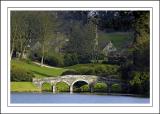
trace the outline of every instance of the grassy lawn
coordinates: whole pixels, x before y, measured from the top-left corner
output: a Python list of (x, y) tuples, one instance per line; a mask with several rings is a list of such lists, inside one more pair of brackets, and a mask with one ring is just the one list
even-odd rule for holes
[(11, 91), (14, 92), (39, 92), (42, 90), (38, 88), (33, 84), (31, 83), (33, 82), (11, 82)]
[(130, 40), (132, 36), (132, 33), (126, 32), (120, 32), (106, 33), (101, 32), (99, 35), (99, 41), (102, 42), (107, 41), (111, 41), (114, 45), (116, 48), (121, 48), (124, 44), (130, 42), (128, 41), (132, 42)]
[(56, 68), (52, 68), (42, 67), (31, 62), (22, 61), (16, 60), (15, 59), (11, 61), (12, 66), (13, 65), (17, 65), (29, 70), (33, 72), (36, 78), (37, 76), (39, 78), (46, 77), (59, 76), (60, 74), (66, 70), (66, 69), (61, 68), (57, 68), (56, 66)]

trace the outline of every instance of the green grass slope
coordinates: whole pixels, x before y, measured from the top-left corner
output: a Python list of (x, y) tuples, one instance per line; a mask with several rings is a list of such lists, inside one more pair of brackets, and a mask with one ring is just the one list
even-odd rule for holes
[(57, 76), (62, 75), (60, 74), (66, 70), (67, 69), (59, 68), (52, 68), (42, 67), (38, 65), (31, 62), (22, 61), (14, 59), (14, 60), (11, 61), (12, 66), (13, 65), (17, 65), (29, 70), (32, 71), (35, 76), (36, 77), (40, 78), (44, 77), (48, 77)]

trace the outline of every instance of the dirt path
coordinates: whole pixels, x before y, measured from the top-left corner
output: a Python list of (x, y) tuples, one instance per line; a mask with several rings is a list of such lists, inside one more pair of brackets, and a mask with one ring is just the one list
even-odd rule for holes
[[(44, 64), (43, 63), (42, 67), (52, 68), (57, 69), (61, 69), (56, 67), (55, 67)], [(37, 62), (32, 62), (34, 63), (40, 66), (41, 66), (41, 63)]]

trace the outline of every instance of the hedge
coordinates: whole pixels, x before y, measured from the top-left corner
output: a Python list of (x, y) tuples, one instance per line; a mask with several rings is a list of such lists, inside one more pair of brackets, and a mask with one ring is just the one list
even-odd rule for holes
[(31, 82), (33, 77), (34, 77), (34, 74), (30, 71), (22, 67), (15, 65), (11, 65), (11, 81), (18, 82)]
[(81, 67), (77, 69), (77, 72), (82, 75), (94, 75), (95, 73), (94, 69), (89, 67)]
[(122, 89), (121, 85), (117, 84), (113, 84), (111, 87), (111, 91), (117, 93), (121, 92), (122, 90)]
[(94, 86), (94, 92), (107, 92), (107, 85), (104, 83), (96, 83)]
[(80, 74), (75, 70), (71, 70), (73, 69), (65, 71), (60, 75), (75, 75)]
[(78, 73), (76, 74), (85, 75), (92, 75), (103, 76), (114, 75), (118, 75), (119, 66), (115, 65), (110, 65), (96, 64), (88, 64), (82, 65), (84, 64), (78, 64), (80, 65), (75, 65), (71, 67), (68, 68), (70, 69), (74, 69), (74, 72)]

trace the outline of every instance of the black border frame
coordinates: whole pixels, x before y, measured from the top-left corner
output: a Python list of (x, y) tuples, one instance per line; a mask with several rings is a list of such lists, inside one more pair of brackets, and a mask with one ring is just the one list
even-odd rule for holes
[[(150, 94), (152, 94), (152, 102), (152, 106), (62, 106), (64, 105), (60, 106), (9, 106), (8, 103), (8, 91), (11, 91), (9, 90), (7, 90), (7, 103), (7, 107), (153, 107), (153, 7), (7, 7), (7, 89), (8, 89), (8, 70), (9, 72), (8, 66), (8, 62), (11, 62), (9, 61), (8, 60), (8, 21), (9, 23), (8, 18), (8, 11), (9, 11), (8, 9), (11, 8), (36, 8), (34, 9), (39, 8), (56, 8), (54, 9), (60, 8), (83, 8), (81, 9), (86, 8), (143, 8), (141, 9), (145, 8), (143, 9), (147, 8), (151, 8), (151, 10), (133, 10), (136, 11), (147, 11), (152, 12), (152, 22), (151, 21), (150, 19), (150, 23), (152, 23), (152, 24), (152, 31), (150, 27), (150, 32), (152, 32), (152, 53), (149, 54), (152, 54), (152, 93), (151, 92), (150, 90)], [(44, 10), (47, 11), (68, 11), (68, 10)], [(24, 11), (45, 11), (43, 10), (22, 10)], [(95, 10), (98, 11), (105, 11), (103, 10)], [(80, 10), (75, 10), (78, 11), (82, 11)], [(12, 10), (12, 11), (16, 11), (16, 10)], [(73, 11), (74, 10), (70, 10), (69, 11)], [(18, 11), (22, 11), (20, 10), (18, 10)], [(74, 105), (74, 104), (75, 103), (71, 104)], [(126, 10), (129, 11), (131, 10)], [(151, 17), (151, 12), (150, 15)], [(150, 85), (151, 87), (151, 82)], [(111, 11), (113, 11), (112, 9)], [(119, 9), (118, 11), (120, 11)], [(36, 104), (38, 104), (37, 102)], [(151, 100), (151, 97), (150, 98)]]

